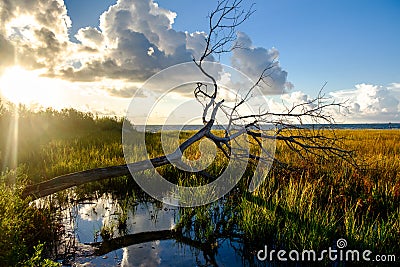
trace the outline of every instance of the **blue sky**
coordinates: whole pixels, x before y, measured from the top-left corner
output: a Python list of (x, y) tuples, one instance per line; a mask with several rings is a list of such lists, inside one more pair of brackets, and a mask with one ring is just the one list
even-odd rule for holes
[[(41, 9), (41, 14), (21, 0), (13, 1), (8, 17), (2, 17), (1, 33), (6, 42), (2, 49), (5, 55), (6, 47), (14, 47), (15, 55), (12, 62), (21, 68), (12, 68), (4, 63), (0, 68), (3, 73), (0, 86), (4, 96), (15, 100), (20, 96), (5, 87), (13, 85), (12, 77), (22, 71), (29, 71), (32, 77), (47, 77), (39, 81), (47, 91), (49, 80), (58, 81), (63, 97), (54, 107), (66, 105), (97, 112), (122, 114), (124, 108), (115, 109), (129, 102), (128, 98), (144, 78), (154, 73), (143, 74), (133, 66), (122, 66), (117, 64), (133, 58), (145, 59), (148, 47), (139, 48), (147, 45), (156, 48), (154, 56), (160, 55), (158, 62), (146, 61), (145, 66), (150, 70), (185, 61), (184, 54), (190, 51), (190, 45), (186, 43), (187, 50), (174, 55), (171, 51), (183, 44), (174, 39), (186, 32), (191, 33), (207, 31), (207, 14), (215, 7), (216, 1), (172, 0), (120, 0), (117, 5), (116, 0), (72, 0), (58, 1), (58, 6), (52, 5), (53, 0), (39, 0), (36, 8)], [(279, 51), (279, 79), (277, 87), (289, 82), (295, 86), (282, 98), (293, 100), (314, 96), (327, 81), (324, 91), (337, 100), (348, 100), (352, 113), (345, 121), (399, 121), (400, 59), (400, 2), (385, 0), (380, 1), (342, 0), (329, 1), (295, 0), (266, 1), (256, 0), (254, 5), (255, 12), (249, 20), (238, 28), (251, 43), (252, 55), (233, 55), (242, 59), (255, 58), (256, 53), (261, 51), (266, 58)], [(171, 28), (173, 35), (166, 35), (154, 25), (150, 26), (160, 38), (168, 38), (155, 43), (150, 32), (140, 26), (148, 18), (143, 3), (159, 5), (153, 8), (172, 21), (163, 26)], [(20, 47), (33, 44), (33, 40), (40, 42), (49, 50), (44, 57), (43, 52), (29, 58)], [(39, 36), (35, 36), (39, 29), (47, 29), (58, 39), (59, 48), (46, 44), (45, 31)], [(123, 34), (117, 31), (121, 25), (130, 30), (132, 35), (122, 43)], [(51, 104), (50, 98), (44, 101), (31, 97), (24, 100), (41, 105)], [(128, 20), (116, 15), (120, 10), (129, 10), (132, 19)], [(52, 23), (40, 18), (46, 14), (55, 14)], [(228, 56), (222, 58), (223, 63), (232, 64)], [(253, 1), (244, 1), (243, 7), (249, 6)], [(126, 76), (127, 69), (136, 75)], [(132, 6), (142, 10), (136, 14)], [(65, 47), (65, 53), (60, 52), (59, 47)], [(82, 96), (88, 95), (90, 99), (83, 100)], [(118, 70), (110, 68), (113, 63)], [(104, 13), (101, 26), (100, 16)], [(141, 34), (145, 35), (145, 39), (140, 39)], [(143, 22), (135, 25), (135, 20)], [(193, 39), (194, 44), (201, 39)], [(112, 11), (106, 11), (113, 5)], [(117, 104), (105, 104), (111, 101)], [(111, 49), (112, 44), (117, 45)], [(79, 32), (79, 37), (74, 36)]]
[[(289, 72), (288, 79), (293, 82), (297, 89), (310, 93), (318, 89), (327, 81), (326, 91), (352, 88), (355, 84), (368, 83), (386, 85), (400, 80), (400, 1), (394, 0), (373, 1), (353, 0), (318, 1), (312, 0), (296, 1), (292, 0), (270, 1), (261, 0), (253, 2), (248, 0), (247, 4), (254, 3), (255, 12), (245, 25), (239, 28), (250, 36), (256, 46), (277, 48), (280, 52), (280, 61), (283, 68)], [(212, 0), (199, 1), (187, 0), (158, 0), (158, 4), (177, 13), (174, 25), (175, 30), (194, 32), (207, 30), (207, 15), (214, 7), (216, 1)], [(83, 1), (73, 0), (65, 0), (72, 23), (71, 33), (76, 33), (79, 28), (99, 25), (99, 15), (108, 9), (109, 5), (114, 4), (116, 0), (87, 0)]]
[[(265, 47), (276, 47), (280, 52), (280, 61), (282, 65), (289, 73), (289, 78), (300, 90), (317, 90), (325, 81), (329, 82), (327, 88), (333, 90), (350, 88), (359, 83), (369, 83), (386, 84), (400, 79), (400, 1), (312, 1), (302, 1), (284, 0), (282, 1), (255, 1), (255, 7), (257, 11), (248, 22), (240, 28), (252, 37), (254, 45)], [(187, 28), (191, 31), (200, 25), (206, 26), (203, 18), (199, 15), (193, 22), (193, 16), (189, 6), (184, 4), (185, 1), (159, 1), (179, 14), (183, 14), (181, 20), (177, 17), (175, 26), (179, 29)], [(205, 1), (210, 10), (214, 1)]]

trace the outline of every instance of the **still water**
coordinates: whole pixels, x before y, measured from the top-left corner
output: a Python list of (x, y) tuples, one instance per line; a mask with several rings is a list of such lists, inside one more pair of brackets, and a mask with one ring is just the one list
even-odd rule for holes
[[(248, 250), (241, 240), (233, 234), (215, 238), (212, 242), (203, 242), (195, 238), (195, 233), (188, 232), (184, 235), (176, 234), (175, 229), (180, 219), (180, 213), (179, 208), (154, 201), (148, 198), (138, 198), (134, 196), (124, 196), (107, 193), (96, 196), (75, 201), (62, 210), (64, 233), (59, 248), (58, 262), (65, 266), (231, 266), (259, 266), (253, 251)], [(223, 199), (216, 207), (223, 209)]]

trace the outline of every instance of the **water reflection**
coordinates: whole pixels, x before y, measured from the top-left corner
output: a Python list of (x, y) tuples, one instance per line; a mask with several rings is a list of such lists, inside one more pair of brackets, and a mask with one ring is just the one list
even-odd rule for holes
[(108, 229), (110, 235), (108, 239), (114, 237), (119, 237), (122, 233), (125, 235), (135, 233), (166, 230), (172, 229), (176, 224), (178, 211), (176, 207), (167, 206), (156, 202), (134, 202), (122, 208), (120, 201), (114, 198), (111, 193), (103, 194), (98, 200), (79, 203), (75, 207), (78, 211), (75, 220), (77, 224), (76, 231), (79, 241), (85, 243), (102, 241), (101, 230)]
[[(66, 229), (70, 229), (74, 236), (73, 249), (66, 253), (60, 253), (60, 260), (66, 266), (224, 266), (233, 266), (254, 265), (254, 254), (244, 253), (246, 250), (240, 238), (235, 237), (235, 233), (229, 230), (225, 224), (224, 219), (227, 215), (223, 203), (218, 203), (213, 206), (193, 209), (181, 209), (148, 199), (138, 198), (136, 194), (117, 195), (110, 193), (104, 193), (99, 197), (86, 197), (69, 205), (63, 211), (65, 216), (64, 223)], [(212, 216), (202, 218), (202, 213), (206, 214), (210, 209)]]

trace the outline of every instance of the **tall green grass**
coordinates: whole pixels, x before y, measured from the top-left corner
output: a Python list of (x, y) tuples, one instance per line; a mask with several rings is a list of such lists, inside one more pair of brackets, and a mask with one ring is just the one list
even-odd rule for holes
[(400, 245), (400, 182), (400, 132), (396, 130), (379, 131), (375, 130), (362, 131), (354, 130), (342, 130), (337, 133), (347, 138), (345, 144), (348, 148), (356, 151), (356, 159), (360, 164), (359, 169), (339, 159), (320, 165), (305, 162), (294, 153), (278, 143), (279, 156), (295, 166), (302, 166), (302, 170), (292, 171), (287, 171), (277, 168), (272, 169), (263, 185), (253, 194), (247, 194), (243, 196), (239, 210), (241, 215), (239, 223), (249, 241), (256, 241), (260, 243), (271, 243), (275, 246), (296, 249), (323, 249), (331, 246), (334, 241), (340, 238), (348, 239), (349, 247), (356, 249), (368, 249), (378, 253), (397, 253)]
[[(303, 159), (280, 142), (276, 143), (276, 158), (294, 167), (293, 171), (276, 165), (272, 168), (263, 184), (253, 193), (247, 193), (248, 179), (251, 175), (250, 168), (236, 190), (229, 197), (229, 212), (222, 217), (229, 223), (229, 228), (241, 233), (245, 241), (256, 246), (270, 244), (276, 247), (295, 249), (325, 249), (333, 244), (338, 238), (345, 238), (349, 243), (348, 247), (356, 249), (368, 249), (376, 253), (397, 253), (400, 243), (400, 130), (338, 130), (337, 135), (344, 138), (344, 145), (355, 152), (355, 159), (359, 164), (358, 168), (338, 158), (323, 162), (315, 158)], [(19, 175), (11, 175), (4, 157), (6, 137), (3, 130), (0, 159), (4, 177), (0, 183), (0, 196), (1, 230), (4, 234), (0, 239), (0, 262), (17, 262), (27, 258), (27, 254), (34, 253), (34, 246), (42, 242), (46, 242), (46, 238), (33, 235), (28, 229), (39, 229), (44, 225), (40, 218), (50, 220), (52, 211), (33, 207), (19, 197), (19, 190), (15, 177), (25, 177), (25, 182), (18, 184), (34, 183), (67, 173), (93, 168), (120, 164), (124, 163), (121, 140), (122, 123), (119, 119), (101, 118), (69, 110), (61, 112), (48, 110), (39, 114), (26, 112), (19, 117), (20, 129), (19, 159)], [(217, 230), (215, 219), (216, 206), (210, 205), (194, 209), (194, 216), (190, 210), (182, 209), (182, 215), (191, 214), (191, 220), (187, 219), (180, 224), (198, 232), (196, 239), (206, 240), (214, 236), (213, 231)], [(203, 184), (209, 182), (206, 178), (183, 172), (172, 166), (164, 166), (156, 170), (173, 182), (183, 185)], [(128, 176), (84, 185), (75, 190), (81, 195), (96, 190), (104, 191), (130, 186), (135, 183)], [(146, 135), (150, 157), (163, 155), (159, 133)], [(217, 176), (228, 163), (221, 153), (217, 153), (207, 171)], [(188, 159), (196, 159), (200, 156), (197, 144), (184, 154)], [(0, 121), (3, 129), (7, 129), (12, 116), (3, 112)], [(191, 135), (189, 131), (180, 134), (181, 141)], [(144, 148), (137, 147), (138, 152), (143, 152)], [(43, 236), (49, 236), (43, 228)]]
[(50, 257), (56, 247), (57, 235), (63, 231), (58, 219), (59, 208), (52, 203), (40, 206), (30, 203), (30, 199), (22, 199), (20, 195), (24, 186), (54, 177), (58, 175), (105, 165), (124, 164), (121, 141), (121, 133), (122, 121), (115, 118), (100, 118), (93, 115), (70, 109), (59, 111), (49, 109), (37, 112), (31, 112), (22, 106), (5, 108), (0, 101), (0, 215), (0, 233), (0, 266), (32, 266), (37, 263), (48, 266), (53, 264), (48, 261), (42, 261), (40, 257)]
[(0, 221), (0, 231), (1, 235), (0, 242), (0, 266), (36, 266), (32, 263), (40, 263), (41, 266), (58, 266), (47, 260), (42, 261), (42, 257), (49, 257), (51, 250), (44, 251), (43, 247), (46, 242), (48, 248), (53, 247), (55, 238), (60, 226), (55, 218), (56, 210), (52, 206), (38, 207), (29, 203), (29, 199), (22, 199), (20, 196), (20, 188), (25, 184), (26, 176), (21, 168), (0, 175), (0, 210), (1, 214)]

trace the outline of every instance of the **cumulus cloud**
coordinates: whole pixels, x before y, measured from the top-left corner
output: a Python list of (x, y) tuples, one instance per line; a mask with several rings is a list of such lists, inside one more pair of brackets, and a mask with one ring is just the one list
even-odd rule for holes
[(1, 63), (3, 68), (8, 65), (17, 64), (31, 69), (44, 68), (53, 69), (64, 60), (64, 55), (69, 42), (68, 32), (71, 22), (67, 14), (67, 10), (63, 1), (49, 0), (27, 1), (17, 0), (4, 0), (0, 2), (0, 39), (2, 53), (13, 52), (8, 54), (6, 61)]
[[(137, 82), (143, 81), (161, 70), (173, 65), (185, 62), (190, 62), (193, 58), (198, 59), (205, 48), (205, 41), (206, 33), (199, 31), (192, 33), (177, 31), (172, 27), (177, 14), (160, 7), (152, 0), (139, 1), (135, 0), (120, 0), (101, 15), (99, 29), (89, 27), (79, 30), (76, 37), (85, 48), (80, 47), (81, 51), (93, 53), (80, 58), (78, 66), (65, 66), (60, 72), (64, 78), (73, 80), (88, 81), (105, 78), (133, 80)], [(292, 84), (286, 82), (287, 72), (283, 71), (277, 62), (278, 51), (275, 49), (253, 48), (249, 37), (243, 33), (238, 33), (238, 43), (243, 43), (244, 49), (234, 50), (232, 62), (234, 66), (253, 78), (257, 78), (263, 69), (270, 64), (274, 64), (267, 82), (271, 87), (266, 86), (262, 93), (271, 94), (281, 93)], [(213, 61), (213, 56), (207, 59)], [(92, 54), (98, 49), (99, 53)]]
[[(72, 22), (68, 16), (66, 7), (63, 0), (42, 0), (34, 1), (12, 0), (1, 0), (0, 5), (0, 37), (1, 55), (0, 71), (10, 65), (17, 64), (29, 69), (47, 69), (46, 76), (60, 78), (74, 82), (88, 82), (95, 83), (108, 80), (142, 83), (159, 71), (173, 65), (199, 59), (205, 48), (206, 32), (198, 31), (192, 33), (174, 30), (173, 25), (177, 14), (161, 7), (152, 0), (120, 0), (101, 15), (99, 28), (87, 27), (78, 30), (76, 37), (77, 42), (71, 42), (68, 31)], [(282, 70), (276, 60), (279, 52), (275, 49), (267, 49), (253, 46), (249, 37), (243, 33), (238, 33), (238, 41), (244, 49), (234, 50), (232, 62), (234, 66), (253, 78), (257, 78), (266, 65), (273, 64), (267, 86), (263, 90), (263, 94), (280, 94), (291, 85), (286, 81), (288, 72)], [(109, 95), (130, 98), (137, 90), (136, 86), (108, 86), (101, 89)], [(180, 71), (182, 83), (186, 78), (191, 81), (193, 74), (190, 68)], [(222, 68), (213, 67), (212, 73), (217, 80), (221, 78)], [(160, 93), (168, 82), (163, 87), (150, 89)], [(215, 61), (211, 55), (208, 61)]]
[[(357, 84), (353, 89), (331, 92), (327, 97), (327, 102), (342, 103), (345, 108), (340, 109), (333, 107), (325, 109), (326, 114), (332, 115), (335, 119), (336, 123), (358, 123), (373, 122), (377, 123), (382, 122), (396, 122), (400, 121), (400, 83), (394, 83), (387, 86), (383, 86), (367, 84)], [(316, 96), (312, 96), (300, 91), (288, 93), (268, 100), (268, 107), (275, 112), (284, 112), (294, 106), (301, 103), (310, 103), (303, 106), (307, 109), (315, 108), (315, 104), (309, 102)]]
[(264, 94), (281, 94), (294, 87), (293, 85), (287, 81), (287, 77), (288, 73), (281, 68), (278, 61), (279, 51), (274, 48), (268, 49), (261, 47), (254, 47), (250, 38), (244, 32), (238, 32), (237, 37), (237, 45), (241, 48), (233, 50), (232, 62), (232, 66), (243, 72), (255, 81), (262, 75), (263, 71), (266, 67), (271, 67), (265, 74), (269, 77), (266, 77), (265, 82), (262, 86), (262, 90)]
[(202, 39), (198, 38), (199, 33), (193, 34), (177, 31), (172, 28), (176, 14), (160, 7), (151, 0), (142, 1), (132, 0), (120, 0), (100, 16), (100, 30), (89, 27), (79, 30), (76, 38), (87, 48), (102, 50), (97, 56), (90, 55), (87, 60), (81, 60), (79, 69), (69, 66), (60, 71), (64, 77), (75, 80), (91, 81), (100, 78), (126, 79), (142, 82), (162, 69), (180, 63), (191, 61), (193, 56), (194, 49), (205, 49), (204, 34)]
[[(82, 84), (90, 84), (89, 88), (96, 88), (96, 94), (106, 98), (110, 96), (121, 98), (120, 101), (126, 101), (134, 95), (145, 98), (144, 89), (138, 93), (141, 84), (154, 74), (170, 66), (184, 62), (191, 62), (193, 58), (198, 60), (205, 47), (206, 33), (201, 31), (191, 33), (174, 30), (174, 21), (178, 14), (161, 7), (152, 0), (120, 0), (101, 15), (99, 28), (87, 27), (80, 29), (75, 36), (78, 43), (71, 42), (68, 31), (72, 23), (67, 14), (66, 6), (62, 0), (39, 0), (35, 1), (15, 0), (0, 0), (0, 74), (6, 68), (15, 64), (27, 69), (47, 69), (47, 75), (73, 81), (84, 81), (78, 85), (81, 91), (89, 90)], [(266, 66), (271, 66), (266, 83), (261, 89), (264, 95), (280, 94), (269, 101), (270, 109), (278, 112), (284, 110), (283, 102), (289, 107), (297, 103), (308, 102), (313, 98), (301, 92), (289, 92), (294, 86), (287, 81), (288, 73), (278, 64), (279, 51), (274, 48), (268, 49), (254, 46), (249, 36), (239, 31), (237, 43), (242, 48), (233, 50), (231, 61), (233, 67), (241, 71), (254, 80), (258, 78)], [(332, 100), (339, 102), (347, 101), (348, 113), (346, 117), (336, 116), (346, 121), (359, 122), (370, 121), (381, 122), (400, 121), (400, 83), (394, 83), (386, 86), (366, 84), (358, 84), (352, 89), (331, 92)], [(179, 70), (179, 77), (167, 71), (162, 73), (159, 81), (148, 86), (146, 90), (160, 94), (174, 85), (187, 82), (194, 82), (201, 74), (197, 74), (198, 70), (192, 63), (192, 67), (184, 67)], [(217, 65), (210, 65), (209, 70), (221, 84), (233, 88), (243, 88), (232, 80), (224, 68)], [(176, 93), (184, 97), (194, 97), (188, 85), (176, 88)], [(226, 101), (235, 100), (235, 95), (225, 94)], [(210, 56), (209, 61), (215, 60)]]
[(347, 90), (343, 90), (331, 93), (334, 99), (341, 102), (346, 101), (348, 108), (348, 115), (352, 120), (381, 122), (394, 121), (400, 121), (400, 84), (395, 83), (388, 86), (383, 86), (367, 84), (362, 84), (356, 84), (355, 89)]
[(315, 105), (313, 104), (311, 104), (312, 98), (308, 95), (303, 92), (299, 91), (298, 91), (287, 94), (283, 94), (281, 98), (285, 103), (289, 104), (289, 109), (292, 106), (300, 104), (305, 103), (310, 103), (310, 107), (315, 107)]
[(78, 32), (75, 36), (76, 39), (81, 42), (81, 44), (85, 46), (93, 49), (97, 51), (99, 49), (103, 47), (104, 43), (104, 37), (103, 35), (98, 29), (90, 27), (86, 27), (78, 30)]
[(307, 111), (316, 107), (316, 103), (311, 102), (315, 97), (309, 95), (303, 92), (299, 91), (294, 92), (286, 93), (278, 96), (269, 98), (268, 103), (269, 110), (275, 113), (285, 113), (289, 110), (298, 105), (302, 104), (301, 108), (298, 108), (293, 111), (297, 112), (301, 112), (303, 108)]

